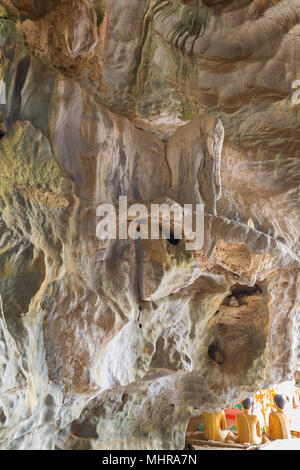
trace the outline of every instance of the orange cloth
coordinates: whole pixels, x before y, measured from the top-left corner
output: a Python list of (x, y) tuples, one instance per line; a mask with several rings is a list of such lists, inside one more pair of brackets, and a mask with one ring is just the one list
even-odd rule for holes
[(226, 430), (226, 420), (224, 411), (220, 411), (216, 413), (210, 413), (204, 412), (202, 416), (203, 416), (204, 426), (204, 440), (224, 441), (224, 440), (228, 432), (221, 432)]
[(240, 443), (244, 443), (257, 444), (261, 443), (261, 439), (260, 424), (257, 416), (250, 414), (246, 411), (236, 416), (236, 424), (238, 435), (238, 439)]
[(271, 412), (269, 418), (269, 436), (271, 440), (282, 439), (287, 439), (291, 437), (289, 427), (289, 418), (281, 411), (277, 411), (275, 412)]

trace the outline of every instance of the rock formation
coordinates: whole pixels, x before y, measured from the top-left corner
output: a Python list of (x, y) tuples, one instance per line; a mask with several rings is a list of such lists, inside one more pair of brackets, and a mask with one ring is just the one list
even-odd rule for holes
[[(0, 0), (1, 80), (5, 83), (6, 103), (0, 106), (2, 118), (0, 152), (0, 449), (183, 449), (187, 424), (192, 413), (218, 410), (265, 387), (293, 378), (300, 369), (300, 241), (299, 236), (300, 154), (300, 107), (291, 100), (300, 67), (300, 0), (176, 1), (172, 10), (168, 0)], [(186, 251), (184, 239), (175, 245), (168, 240), (101, 240), (96, 236), (97, 208), (100, 203), (118, 204), (119, 196), (128, 196), (128, 204), (165, 201), (179, 205), (205, 203), (205, 233), (203, 250)], [(174, 36), (183, 8), (208, 9), (206, 30), (186, 30), (182, 36)], [(208, 351), (218, 351), (218, 361)]]

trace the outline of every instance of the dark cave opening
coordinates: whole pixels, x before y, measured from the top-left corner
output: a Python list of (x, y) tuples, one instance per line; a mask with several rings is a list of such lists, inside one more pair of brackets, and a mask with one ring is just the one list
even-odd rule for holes
[(237, 298), (261, 293), (263, 291), (262, 290), (257, 283), (253, 286), (243, 285), (239, 284), (235, 284), (231, 289), (231, 295), (232, 295)]
[(224, 357), (222, 353), (220, 351), (216, 344), (211, 344), (208, 348), (208, 354), (209, 358), (215, 361), (218, 365), (222, 365), (224, 362)]

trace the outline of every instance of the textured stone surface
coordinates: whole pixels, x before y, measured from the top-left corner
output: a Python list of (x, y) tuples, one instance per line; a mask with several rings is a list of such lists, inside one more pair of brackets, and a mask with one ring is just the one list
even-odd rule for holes
[[(178, 19), (178, 13), (163, 18), (155, 13), (158, 3), (152, 0), (63, 1), (43, 2), (7, 0), (0, 2), (7, 13), (0, 19), (1, 77), (5, 81), (7, 104), (0, 107), (7, 131), (0, 141), (0, 447), (4, 449), (182, 449), (190, 414), (221, 409), (260, 389), (294, 377), (300, 371), (299, 148), (299, 106), (291, 104), (292, 82), (298, 78), (300, 1), (204, 1), (211, 9), (211, 19), (204, 36), (173, 44), (168, 33)], [(102, 202), (117, 203), (119, 195), (128, 196), (128, 202), (180, 204), (205, 203), (205, 242), (202, 250), (186, 251), (184, 239), (174, 246), (167, 240), (124, 240), (100, 241), (96, 236), (96, 208)], [(212, 346), (222, 360), (214, 361), (207, 353)]]
[(11, 2), (23, 15), (28, 16), (34, 19), (41, 17), (51, 11), (55, 4), (55, 0), (11, 0)]

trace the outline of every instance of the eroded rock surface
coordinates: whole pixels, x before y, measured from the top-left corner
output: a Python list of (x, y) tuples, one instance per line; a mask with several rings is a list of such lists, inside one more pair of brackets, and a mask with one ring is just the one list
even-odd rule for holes
[[(210, 10), (210, 20), (202, 37), (186, 36), (176, 43), (168, 33), (180, 17), (180, 10), (163, 16), (156, 9), (166, 3), (150, 0), (2, 1), (0, 22), (1, 78), (5, 83), (6, 103), (1, 105), (3, 128), (0, 144), (0, 448), (7, 449), (183, 449), (188, 420), (193, 413), (218, 410), (268, 386), (294, 377), (300, 371), (299, 146), (299, 107), (291, 102), (292, 82), (298, 78), (300, 2), (244, 0), (203, 2)], [(128, 196), (128, 203), (205, 204), (205, 233), (203, 250), (186, 251), (185, 239), (174, 245), (168, 240), (101, 240), (96, 236), (97, 208), (100, 203), (118, 203), (119, 196)], [(200, 9), (198, 1), (183, 2)]]

